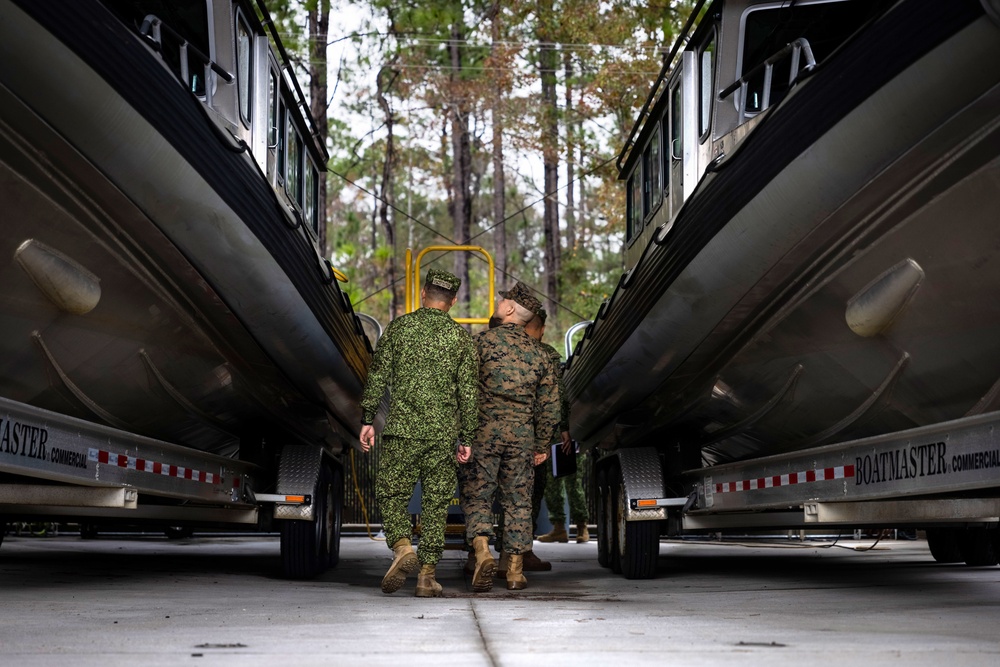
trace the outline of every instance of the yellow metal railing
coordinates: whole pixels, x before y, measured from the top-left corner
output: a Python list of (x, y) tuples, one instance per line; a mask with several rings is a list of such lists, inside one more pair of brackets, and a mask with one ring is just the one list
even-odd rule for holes
[[(420, 282), (420, 265), (424, 255), (430, 252), (463, 252), (478, 253), (486, 259), (488, 267), (488, 312), (492, 313), (495, 296), (494, 262), (490, 253), (480, 246), (462, 245), (438, 245), (426, 247), (419, 252), (414, 260), (412, 256), (412, 250), (407, 248), (405, 258), (405, 280), (406, 284), (404, 306), (407, 313), (415, 311), (419, 306)], [(453, 318), (455, 322), (462, 324), (489, 324), (489, 314), (485, 317)]]

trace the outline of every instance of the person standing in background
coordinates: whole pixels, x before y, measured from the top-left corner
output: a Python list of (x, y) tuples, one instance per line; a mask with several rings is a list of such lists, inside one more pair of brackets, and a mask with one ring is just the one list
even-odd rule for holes
[[(553, 525), (552, 531), (538, 538), (539, 542), (568, 542), (564, 501), (564, 493), (569, 496), (570, 515), (577, 528), (577, 543), (589, 542), (588, 514), (586, 498), (578, 472), (557, 478), (553, 478), (551, 465), (545, 465), (542, 471), (544, 481), (544, 497), (548, 511), (549, 518)], [(560, 423), (550, 439), (551, 443), (561, 442), (563, 452), (569, 454), (574, 446), (569, 431), (569, 402), (563, 387), (561, 356), (557, 350), (549, 344), (542, 342), (547, 315), (544, 309), (540, 309), (539, 313), (525, 328), (526, 332), (537, 341), (545, 349), (555, 368), (560, 398)], [(533, 508), (535, 520), (540, 512), (539, 505)]]

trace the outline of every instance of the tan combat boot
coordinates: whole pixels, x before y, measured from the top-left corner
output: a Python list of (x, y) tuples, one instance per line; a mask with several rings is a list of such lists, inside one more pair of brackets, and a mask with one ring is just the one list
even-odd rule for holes
[(472, 587), (474, 592), (487, 592), (491, 590), (493, 582), (492, 579), (496, 569), (496, 563), (489, 548), (488, 537), (484, 536), (479, 536), (473, 539), (473, 546), (475, 550), (476, 562), (476, 568), (473, 576)]
[(541, 559), (531, 551), (527, 551), (523, 556), (523, 571), (550, 571), (552, 568), (552, 563)]
[(499, 578), (505, 578), (509, 563), (510, 554), (504, 550), (500, 555), (499, 562), (497, 569), (494, 575)]
[(506, 576), (507, 590), (524, 590), (527, 586), (527, 581), (523, 574), (523, 555), (519, 554), (511, 554)]
[(438, 597), (442, 595), (442, 586), (435, 580), (435, 573), (436, 567), (432, 564), (423, 564), (418, 574), (415, 597)]
[(381, 582), (381, 589), (383, 593), (392, 593), (398, 590), (403, 584), (408, 574), (416, 570), (418, 566), (417, 554), (413, 551), (410, 540), (406, 538), (402, 538), (391, 546), (395, 554), (392, 564)]
[(542, 535), (537, 538), (539, 542), (548, 543), (556, 542), (567, 543), (569, 538), (565, 526), (565, 522), (557, 522), (553, 524), (553, 529), (549, 533)]
[(577, 526), (577, 532), (576, 543), (584, 543), (589, 542), (590, 537), (588, 527), (586, 523), (579, 523)]
[(474, 551), (469, 551), (468, 554), (467, 560), (463, 568), (464, 573), (469, 575), (473, 575), (475, 571), (476, 561), (476, 556)]

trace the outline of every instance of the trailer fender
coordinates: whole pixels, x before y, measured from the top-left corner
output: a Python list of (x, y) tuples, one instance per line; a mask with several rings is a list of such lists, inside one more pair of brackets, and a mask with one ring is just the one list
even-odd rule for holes
[[(276, 487), (278, 494), (299, 495), (312, 495), (316, 488), (323, 462), (323, 449), (317, 446), (299, 445), (287, 445), (281, 450)], [(315, 502), (306, 504), (274, 504), (274, 519), (313, 521)]]
[(638, 498), (661, 498), (665, 495), (664, 488), (662, 464), (654, 447), (625, 449), (616, 452), (622, 476), (622, 483), (624, 488), (625, 502), (623, 509), (626, 521), (647, 521), (667, 519), (667, 507), (658, 507), (646, 509), (632, 509), (631, 500)]

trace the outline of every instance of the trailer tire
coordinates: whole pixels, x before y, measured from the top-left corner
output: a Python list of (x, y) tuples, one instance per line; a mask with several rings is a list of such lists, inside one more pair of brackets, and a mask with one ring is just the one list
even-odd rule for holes
[(996, 534), (997, 528), (969, 528), (964, 531), (959, 545), (963, 559), (968, 566), (994, 566), (1000, 563), (1000, 553), (998, 553), (998, 542)]
[(624, 484), (619, 484), (616, 505), (620, 510), (618, 516), (619, 524), (616, 537), (620, 570), (626, 579), (649, 579), (655, 576), (659, 551), (659, 525), (657, 521), (626, 521), (624, 507), (626, 502)]
[(314, 577), (327, 569), (329, 560), (329, 552), (324, 546), (326, 536), (329, 535), (328, 520), (329, 515), (327, 505), (333, 482), (333, 476), (328, 465), (321, 465), (319, 477), (313, 496), (315, 504), (312, 521), (290, 520), (281, 521), (280, 531), (282, 571), (284, 576), (291, 579), (305, 579)]
[(340, 544), (342, 533), (343, 499), (344, 478), (342, 469), (334, 466), (331, 472), (332, 482), (329, 488), (328, 501), (328, 507), (324, 529), (324, 549), (327, 555), (326, 562), (327, 568), (336, 567), (339, 561)]
[(624, 523), (624, 510), (619, 505), (619, 496), (623, 486), (620, 468), (615, 464), (609, 471), (605, 506), (606, 510), (606, 518), (605, 522), (607, 537), (607, 543), (609, 551), (609, 567), (614, 574), (622, 574), (622, 567), (620, 555), (620, 547), (621, 527)]
[(925, 531), (930, 552), (935, 561), (939, 563), (958, 563), (964, 560), (959, 544), (959, 529), (951, 528), (929, 528)]
[(609, 513), (606, 504), (606, 498), (609, 493), (607, 478), (607, 471), (602, 469), (597, 474), (595, 487), (597, 496), (595, 500), (597, 536), (597, 559), (600, 566), (609, 568), (611, 548), (609, 544), (611, 532), (608, 527), (606, 518)]

